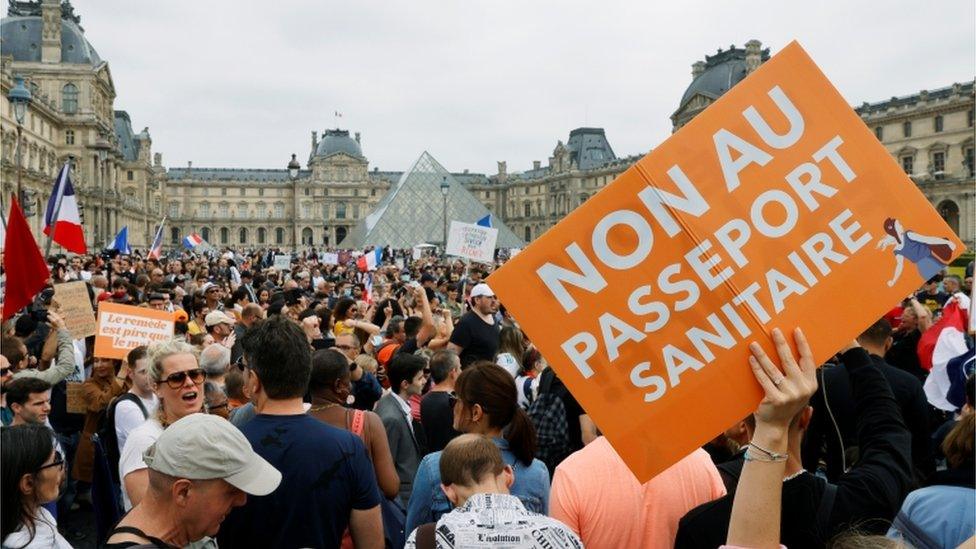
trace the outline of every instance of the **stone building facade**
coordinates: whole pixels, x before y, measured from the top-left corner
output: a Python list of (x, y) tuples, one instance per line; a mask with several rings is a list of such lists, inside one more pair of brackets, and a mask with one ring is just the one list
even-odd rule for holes
[[(148, 127), (136, 134), (128, 112), (114, 109), (116, 94), (110, 68), (89, 43), (70, 3), (57, 0), (13, 1), (0, 25), (0, 178), (7, 196), (16, 182), (16, 122), (7, 94), (20, 75), (34, 96), (22, 126), (22, 180), (35, 234), (40, 236), (43, 213), (57, 171), (66, 160), (73, 164), (73, 180), (90, 246), (99, 250), (123, 225), (128, 226), (131, 246), (147, 248), (160, 220), (166, 215), (164, 244), (175, 248), (184, 236), (194, 231), (216, 246), (337, 247), (400, 178), (403, 172), (370, 169), (359, 135), (338, 128), (312, 133), (308, 156), (301, 163), (295, 153), (275, 169), (225, 169), (192, 166), (164, 168), (161, 155), (153, 152)], [(858, 112), (967, 244), (973, 246), (973, 82), (858, 107)], [(565, 142), (558, 140), (546, 163), (535, 161), (530, 169), (510, 171), (504, 160), (492, 175), (461, 171), (452, 175), (526, 242), (534, 240), (637, 161), (643, 153), (618, 158), (601, 127), (573, 129)], [(754, 39), (741, 48), (731, 47), (692, 64), (692, 80), (670, 120), (675, 131), (769, 58), (769, 51)]]
[(874, 103), (865, 103), (856, 109), (862, 118), (949, 225), (971, 249), (976, 238), (976, 180), (974, 176), (974, 137), (975, 81), (969, 81), (934, 90), (924, 90), (918, 93)]

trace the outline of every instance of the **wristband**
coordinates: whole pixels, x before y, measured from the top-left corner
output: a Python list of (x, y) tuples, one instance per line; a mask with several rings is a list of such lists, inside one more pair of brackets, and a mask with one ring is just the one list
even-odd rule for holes
[[(755, 460), (779, 462), (780, 461), (786, 461), (790, 455), (786, 454), (782, 454), (771, 451), (759, 446), (752, 442), (749, 442), (749, 448), (746, 452), (746, 460), (750, 457)], [(767, 458), (765, 459), (754, 454), (750, 455), (749, 449), (755, 449)]]

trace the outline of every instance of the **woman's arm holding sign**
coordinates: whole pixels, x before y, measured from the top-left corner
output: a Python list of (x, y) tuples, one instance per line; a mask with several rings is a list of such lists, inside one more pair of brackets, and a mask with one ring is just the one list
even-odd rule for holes
[(787, 463), (789, 428), (793, 418), (805, 408), (817, 387), (816, 368), (810, 348), (800, 329), (795, 329), (794, 338), (800, 359), (795, 359), (785, 338), (778, 329), (773, 329), (772, 336), (785, 376), (773, 363), (758, 344), (751, 343), (749, 361), (754, 375), (766, 393), (755, 414), (756, 431), (745, 455), (746, 459), (734, 498), (727, 541), (727, 545), (754, 548), (779, 548), (782, 483)]

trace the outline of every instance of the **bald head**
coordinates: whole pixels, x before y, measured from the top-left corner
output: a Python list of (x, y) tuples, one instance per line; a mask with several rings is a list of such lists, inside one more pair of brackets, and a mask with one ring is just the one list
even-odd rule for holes
[(205, 371), (208, 376), (220, 376), (225, 374), (230, 364), (231, 354), (231, 350), (222, 344), (212, 344), (205, 348), (201, 353), (199, 359), (200, 367)]
[(241, 314), (241, 323), (248, 327), (254, 322), (259, 319), (263, 319), (265, 315), (264, 309), (258, 304), (254, 303), (251, 303), (243, 307)]

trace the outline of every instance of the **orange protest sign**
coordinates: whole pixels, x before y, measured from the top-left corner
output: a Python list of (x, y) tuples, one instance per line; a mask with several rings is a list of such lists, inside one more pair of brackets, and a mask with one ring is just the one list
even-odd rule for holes
[(98, 307), (98, 323), (95, 343), (94, 356), (101, 357), (124, 359), (130, 350), (141, 345), (146, 345), (171, 339), (174, 333), (174, 322), (172, 313), (145, 308), (106, 302), (102, 302)]
[(754, 410), (762, 395), (747, 363), (749, 341), (757, 341), (772, 354), (771, 329), (802, 327), (819, 361), (824, 361), (961, 252), (964, 246), (799, 45), (794, 42), (492, 275), (489, 284), (641, 481), (646, 481)]

